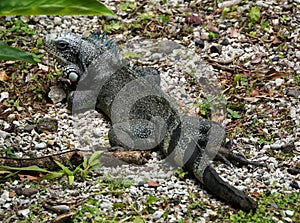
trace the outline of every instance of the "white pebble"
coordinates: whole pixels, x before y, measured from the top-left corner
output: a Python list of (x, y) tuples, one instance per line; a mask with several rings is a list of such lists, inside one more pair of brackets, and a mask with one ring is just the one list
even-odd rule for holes
[(43, 149), (47, 147), (47, 144), (44, 142), (39, 143), (35, 144), (34, 150), (35, 149)]

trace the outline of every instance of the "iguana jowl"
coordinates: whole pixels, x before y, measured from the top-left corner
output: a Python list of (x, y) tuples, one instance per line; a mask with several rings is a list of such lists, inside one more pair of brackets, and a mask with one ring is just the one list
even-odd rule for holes
[(210, 162), (224, 145), (225, 133), (224, 128), (217, 123), (203, 119), (181, 115), (177, 110), (171, 99), (161, 90), (159, 85), (160, 79), (157, 71), (151, 67), (139, 68), (135, 66), (131, 66), (119, 58), (115, 44), (110, 40), (105, 40), (99, 35), (93, 35), (86, 37), (77, 34), (65, 33), (66, 34), (49, 35), (45, 40), (46, 49), (60, 61), (64, 71), (76, 87), (76, 91), (71, 92), (70, 96), (73, 112), (78, 112), (92, 109), (101, 110), (111, 119), (112, 125), (109, 135), (111, 146), (119, 146), (131, 150), (144, 150), (159, 147), (169, 159), (176, 164), (185, 168), (199, 180), (210, 193), (233, 206), (246, 211), (257, 209), (257, 203), (243, 192), (239, 190), (222, 180), (211, 166)]

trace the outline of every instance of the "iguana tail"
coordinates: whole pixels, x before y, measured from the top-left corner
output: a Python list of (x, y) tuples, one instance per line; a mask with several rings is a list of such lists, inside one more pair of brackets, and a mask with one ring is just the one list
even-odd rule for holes
[(251, 210), (255, 211), (257, 208), (257, 203), (243, 192), (232, 186), (223, 180), (219, 176), (215, 170), (210, 166), (208, 166), (204, 171), (203, 175), (202, 182), (207, 191), (208, 191), (213, 195), (218, 198), (222, 200), (236, 208), (238, 208), (244, 211), (248, 212)]

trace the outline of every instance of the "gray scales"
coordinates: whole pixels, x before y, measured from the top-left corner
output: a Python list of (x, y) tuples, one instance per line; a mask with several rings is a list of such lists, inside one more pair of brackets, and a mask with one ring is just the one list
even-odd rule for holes
[(119, 57), (117, 48), (112, 39), (106, 39), (97, 32), (88, 37), (71, 33), (49, 34), (45, 39), (46, 50), (56, 58), (62, 66), (64, 72), (72, 82), (72, 87), (68, 89), (69, 101), (73, 114), (91, 109), (95, 109), (104, 113), (111, 119), (112, 126), (108, 136), (112, 148), (122, 148), (126, 150), (148, 150), (158, 148), (164, 153), (168, 161), (184, 168), (198, 179), (207, 191), (216, 197), (234, 207), (247, 211), (254, 210), (258, 207), (256, 202), (243, 192), (221, 179), (210, 163), (215, 157), (219, 157), (240, 162), (244, 164), (256, 164), (234, 155), (231, 151), (225, 148), (225, 129), (219, 124), (212, 121), (184, 115), (179, 112), (176, 105), (169, 96), (160, 89), (160, 76), (156, 69), (149, 67), (141, 68), (126, 62)]

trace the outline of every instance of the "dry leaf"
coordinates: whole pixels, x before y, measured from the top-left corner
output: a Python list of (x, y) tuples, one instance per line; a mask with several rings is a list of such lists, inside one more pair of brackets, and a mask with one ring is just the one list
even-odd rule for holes
[(271, 80), (275, 80), (275, 79), (283, 77), (288, 76), (288, 74), (284, 72), (274, 70), (273, 68), (271, 71), (270, 69), (270, 71), (266, 73), (266, 78), (270, 80), (271, 78)]
[(253, 197), (258, 198), (260, 197), (259, 193), (255, 191), (250, 193)]
[(0, 71), (0, 81), (5, 81), (9, 78), (8, 77), (5, 71)]
[(229, 29), (230, 35), (228, 35), (232, 38), (237, 38), (237, 32), (235, 28), (231, 28)]
[(207, 31), (210, 31), (215, 33), (219, 33), (219, 29), (215, 26), (211, 24), (210, 23), (207, 27)]
[(49, 67), (40, 63), (38, 63), (38, 65), (39, 69), (40, 69), (47, 72), (49, 71)]
[(277, 45), (281, 44), (283, 42), (280, 40), (275, 36), (273, 39), (272, 44)]
[(28, 175), (18, 174), (19, 177), (21, 181), (32, 180), (36, 180), (34, 181), (38, 180), (38, 177), (36, 176)]
[(157, 182), (152, 180), (149, 180), (147, 184), (148, 184), (149, 187), (157, 187), (161, 185)]
[(253, 97), (260, 95), (260, 92), (256, 89), (252, 89), (250, 93), (250, 96)]

